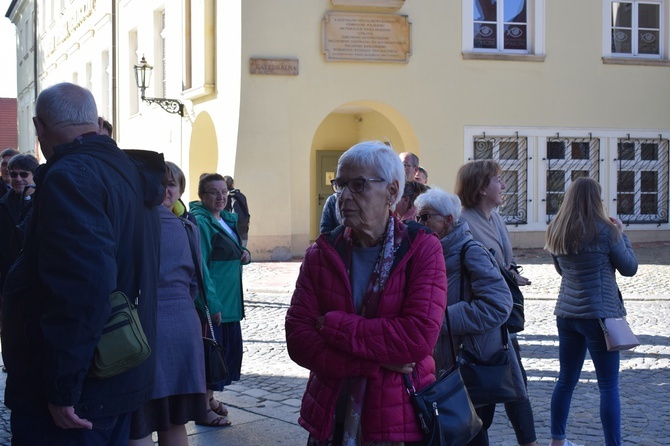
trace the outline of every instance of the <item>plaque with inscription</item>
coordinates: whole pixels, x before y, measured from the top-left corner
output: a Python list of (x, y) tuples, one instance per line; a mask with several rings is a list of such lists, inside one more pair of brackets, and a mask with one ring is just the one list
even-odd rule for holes
[(299, 61), (296, 59), (270, 59), (250, 58), (250, 74), (273, 75), (299, 75)]
[(411, 24), (406, 15), (344, 12), (327, 12), (323, 20), (323, 49), (327, 61), (355, 61), (407, 63), (411, 54), (410, 34)]

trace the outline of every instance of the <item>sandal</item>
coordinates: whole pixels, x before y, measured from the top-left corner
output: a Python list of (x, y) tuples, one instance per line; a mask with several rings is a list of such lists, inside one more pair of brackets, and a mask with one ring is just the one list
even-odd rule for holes
[[(219, 401), (215, 401), (213, 397), (209, 399), (209, 401), (210, 409), (215, 413), (220, 416), (224, 417), (228, 416), (229, 413), (227, 408), (223, 403)], [(219, 405), (214, 408), (212, 408), (212, 404), (210, 404), (214, 401)]]
[[(196, 421), (195, 424), (200, 426), (217, 427), (226, 427), (231, 426), (232, 423), (228, 420), (226, 416), (217, 416), (211, 420), (207, 419), (203, 421)], [(209, 409), (207, 413), (209, 415), (210, 413), (215, 414), (214, 410)]]

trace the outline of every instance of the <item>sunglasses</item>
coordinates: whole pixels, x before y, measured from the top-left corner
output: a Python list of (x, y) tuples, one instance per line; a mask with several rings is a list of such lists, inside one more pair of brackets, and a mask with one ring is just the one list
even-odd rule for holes
[(22, 179), (26, 179), (32, 173), (27, 171), (15, 172), (14, 171), (10, 172), (10, 178), (17, 178), (19, 175)]
[(425, 222), (429, 219), (435, 216), (439, 216), (441, 214), (434, 214), (427, 213), (423, 214), (420, 214), (415, 217), (417, 222)]

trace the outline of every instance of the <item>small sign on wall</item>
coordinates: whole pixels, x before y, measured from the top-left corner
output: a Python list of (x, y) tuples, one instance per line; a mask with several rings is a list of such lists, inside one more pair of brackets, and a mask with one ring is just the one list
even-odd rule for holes
[(299, 59), (270, 59), (250, 58), (250, 74), (269, 75), (299, 75)]
[(330, 186), (331, 184), (331, 180), (335, 179), (335, 172), (331, 172), (333, 171), (329, 172), (326, 172), (325, 175), (325, 184), (326, 186)]

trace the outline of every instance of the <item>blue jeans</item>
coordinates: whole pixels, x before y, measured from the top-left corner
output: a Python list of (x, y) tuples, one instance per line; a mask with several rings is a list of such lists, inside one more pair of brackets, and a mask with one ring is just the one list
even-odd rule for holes
[(11, 446), (121, 446), (128, 445), (130, 429), (130, 413), (126, 414), (98, 419), (89, 419), (93, 424), (93, 429), (61, 429), (54, 424), (52, 416), (48, 410), (34, 411), (12, 411), (10, 417), (10, 424), (12, 432)]
[(566, 438), (566, 427), (572, 395), (575, 387), (578, 382), (585, 358), (587, 347), (594, 364), (600, 395), (600, 416), (605, 438), (605, 446), (617, 446), (622, 444), (620, 422), (621, 412), (618, 380), (620, 357), (618, 351), (612, 352), (607, 351), (604, 335), (598, 319), (581, 319), (557, 317), (557, 325), (559, 337), (559, 357), (560, 367), (559, 378), (552, 395), (551, 404), (551, 437), (558, 440)]

